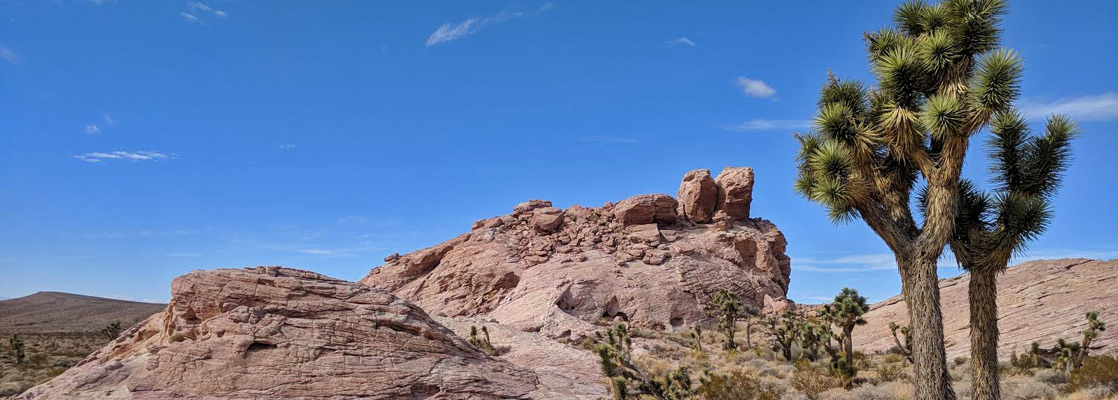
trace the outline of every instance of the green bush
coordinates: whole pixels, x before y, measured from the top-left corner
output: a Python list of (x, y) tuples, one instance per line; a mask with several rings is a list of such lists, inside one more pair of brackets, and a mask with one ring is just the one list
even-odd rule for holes
[(891, 382), (904, 379), (906, 376), (904, 365), (898, 362), (893, 363), (881, 363), (874, 369), (877, 373), (878, 377), (881, 382)]
[(841, 382), (837, 379), (829, 374), (826, 370), (815, 366), (805, 361), (801, 360), (795, 364), (795, 368), (791, 380), (791, 386), (806, 396), (809, 400), (818, 400), (824, 391), (841, 386)]
[(763, 383), (756, 375), (746, 373), (740, 370), (727, 375), (720, 374), (714, 375), (709, 375), (702, 380), (697, 392), (698, 398), (707, 399), (776, 400), (780, 400), (785, 390), (777, 385)]

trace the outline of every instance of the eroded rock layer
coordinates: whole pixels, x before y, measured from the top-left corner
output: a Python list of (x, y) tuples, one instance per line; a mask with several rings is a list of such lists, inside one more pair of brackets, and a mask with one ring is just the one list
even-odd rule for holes
[(723, 288), (733, 290), (746, 305), (758, 308), (783, 308), (789, 281), (790, 260), (785, 254), (786, 241), (774, 224), (760, 218), (749, 218), (749, 203), (752, 196), (753, 170), (727, 167), (714, 181), (707, 170), (689, 172), (679, 190), (682, 203), (664, 194), (641, 195), (598, 208), (574, 206), (562, 211), (546, 201), (535, 200), (517, 205), (511, 214), (475, 222), (471, 231), (444, 243), (401, 256), (391, 255), (383, 266), (373, 269), (360, 283), (387, 289), (438, 316), (485, 316), (525, 331), (537, 331), (553, 338), (592, 332), (591, 323), (601, 318), (622, 319), (639, 326), (668, 329), (688, 327), (707, 318), (701, 307), (712, 293)]
[(116, 340), (55, 379), (24, 392), (22, 399), (86, 398), (340, 398), (394, 399), (403, 398), (467, 399), (528, 398), (538, 389), (535, 374), (481, 353), (413, 305), (385, 291), (308, 272), (277, 267), (260, 267), (240, 270), (196, 271), (173, 280), (171, 301), (165, 310), (126, 331)]

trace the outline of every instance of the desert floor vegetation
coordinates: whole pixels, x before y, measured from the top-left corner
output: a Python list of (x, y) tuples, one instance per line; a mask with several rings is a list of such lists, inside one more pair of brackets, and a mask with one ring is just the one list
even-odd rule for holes
[[(0, 334), (3, 339), (0, 352), (0, 397), (16, 395), (33, 386), (51, 379), (78, 363), (91, 353), (105, 345), (109, 340), (103, 332), (64, 332), (60, 333), (42, 333)], [(18, 362), (12, 343), (21, 342), (24, 355), (22, 362)], [(13, 341), (13, 336), (19, 340)]]

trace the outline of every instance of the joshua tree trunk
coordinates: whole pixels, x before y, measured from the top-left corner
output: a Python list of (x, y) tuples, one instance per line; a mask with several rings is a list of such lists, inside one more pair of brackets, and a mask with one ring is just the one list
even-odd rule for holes
[(906, 302), (912, 327), (914, 371), (914, 382), (917, 400), (956, 400), (947, 368), (944, 341), (944, 332), (936, 263), (939, 252), (931, 252), (934, 257), (928, 257), (925, 252), (920, 252), (907, 262), (901, 265), (904, 297)]
[(746, 349), (752, 349), (751, 338), (751, 328), (752, 322), (750, 318), (747, 318), (746, 321), (745, 337), (746, 345)]
[(999, 333), (997, 321), (996, 284), (997, 270), (977, 269), (971, 272), (969, 287), (971, 354), (971, 373), (973, 381), (973, 400), (1000, 400), (1000, 395), (997, 346)]
[(855, 326), (851, 324), (843, 327), (843, 348), (845, 355), (849, 361), (853, 362), (853, 353), (852, 332)]

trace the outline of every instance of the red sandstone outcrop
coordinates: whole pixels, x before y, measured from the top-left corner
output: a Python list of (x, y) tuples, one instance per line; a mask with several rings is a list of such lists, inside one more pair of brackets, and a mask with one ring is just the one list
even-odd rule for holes
[(119, 338), (58, 377), (25, 392), (20, 399), (98, 398), (194, 398), (198, 399), (345, 398), (390, 399), (404, 398), (477, 399), (540, 398), (536, 374), (484, 354), (426, 315), (423, 310), (383, 290), (326, 277), (311, 272), (275, 267), (193, 272), (173, 280), (171, 301), (165, 310), (124, 332)]
[(692, 222), (699, 223), (708, 223), (712, 220), (717, 203), (719, 191), (718, 186), (708, 170), (694, 170), (689, 172), (684, 176), (677, 193), (679, 201), (679, 215)]
[[(1059, 259), (1028, 262), (1009, 268), (998, 280), (999, 329), (1000, 333), (999, 356), (1006, 360), (1015, 349), (1018, 353), (1026, 352), (1034, 340), (1044, 347), (1050, 347), (1060, 338), (1077, 341), (1082, 340), (1081, 332), (1087, 325), (1084, 313), (1098, 310), (1100, 319), (1111, 324), (1118, 321), (1118, 260)], [(969, 330), (969, 310), (967, 300), (969, 277), (965, 275), (940, 281), (941, 301), (944, 318), (946, 349), (949, 357), (969, 356), (970, 347)], [(890, 321), (907, 325), (908, 318), (906, 305), (899, 295), (872, 306), (866, 315), (867, 325), (858, 329), (854, 337), (855, 345), (863, 351), (887, 351), (895, 346), (888, 326)], [(1100, 353), (1118, 352), (1118, 335), (1108, 331), (1102, 333), (1093, 343), (1102, 347)]]
[[(638, 326), (670, 329), (708, 320), (702, 309), (710, 294), (720, 289), (732, 289), (746, 305), (756, 307), (784, 307), (789, 280), (790, 259), (784, 254), (786, 243), (782, 233), (768, 220), (747, 218), (754, 176), (751, 168), (727, 168), (720, 174), (715, 189), (717, 207), (709, 208), (711, 189), (700, 181), (711, 179), (708, 171), (691, 171), (690, 181), (699, 180), (694, 196), (688, 180), (681, 184), (682, 204), (667, 194), (640, 195), (598, 208), (574, 206), (560, 211), (549, 202), (535, 200), (515, 206), (513, 213), (476, 222), (470, 232), (433, 247), (386, 259), (386, 264), (372, 270), (360, 283), (385, 288), (434, 314), (454, 317), (483, 316), (522, 330), (540, 332), (549, 337), (578, 336), (594, 330), (592, 323), (602, 318), (626, 320)], [(717, 224), (702, 224), (704, 213), (720, 215)]]

